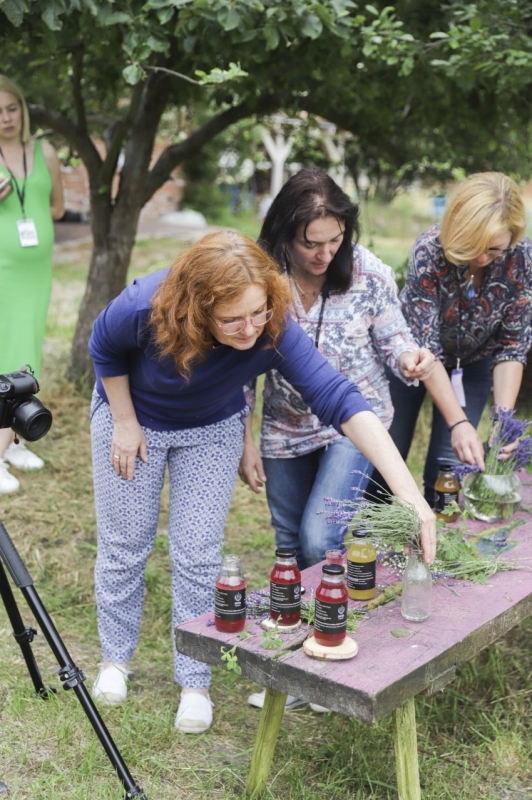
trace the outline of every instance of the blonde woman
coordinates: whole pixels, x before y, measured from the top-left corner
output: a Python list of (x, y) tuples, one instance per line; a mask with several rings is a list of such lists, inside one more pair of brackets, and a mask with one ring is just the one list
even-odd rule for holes
[[(24, 364), (30, 364), (37, 376), (40, 366), (42, 345), (52, 280), (52, 252), (54, 236), (53, 220), (61, 218), (64, 212), (60, 167), (54, 148), (48, 142), (32, 139), (30, 132), (28, 108), (17, 84), (0, 74), (0, 185), (5, 184), (0, 193), (0, 373), (17, 372)], [(14, 434), (10, 428), (0, 429), (0, 494), (18, 491), (19, 480), (9, 471), (9, 464), (21, 469), (40, 469), (43, 465), (42, 460), (25, 448), (24, 443), (14, 444)]]
[[(234, 231), (221, 231), (207, 235), (179, 257), (171, 269), (162, 270), (137, 280), (123, 291), (96, 319), (90, 343), (97, 379), (91, 417), (94, 480), (98, 543), (95, 580), (103, 664), (92, 690), (95, 699), (114, 705), (126, 700), (128, 667), (138, 642), (143, 601), (145, 564), (154, 542), (164, 475), (168, 467), (170, 488), (168, 535), (173, 577), (173, 627), (213, 609), (215, 579), (220, 565), (224, 526), (242, 451), (247, 408), (242, 387), (260, 374), (275, 368), (294, 386), (317, 415), (349, 438), (383, 473), (396, 495), (416, 506), (421, 516), (424, 557), (431, 564), (435, 551), (435, 519), (384, 428), (355, 385), (329, 365), (300, 326), (286, 314), (292, 295), (276, 264), (254, 241)], [(210, 667), (175, 651), (175, 679), (182, 689), (175, 725), (182, 733), (199, 733), (210, 728), (213, 708), (208, 695)]]
[(416, 340), (434, 353), (439, 360), (430, 377), (420, 387), (407, 387), (388, 374), (395, 414), (390, 433), (403, 457), (407, 457), (420, 409), (427, 389), (434, 401), (431, 435), (424, 470), (425, 498), (432, 507), (435, 502), (434, 485), (437, 477), (439, 461), (460, 460), (484, 468), (483, 446), (476, 429), (492, 388), (495, 407), (514, 409), (532, 339), (532, 242), (525, 236), (526, 213), (519, 189), (513, 180), (501, 173), (489, 172), (471, 175), (457, 188), (450, 201), (440, 225), (435, 225), (419, 237), (410, 254), (406, 282), (401, 294), (404, 314)]

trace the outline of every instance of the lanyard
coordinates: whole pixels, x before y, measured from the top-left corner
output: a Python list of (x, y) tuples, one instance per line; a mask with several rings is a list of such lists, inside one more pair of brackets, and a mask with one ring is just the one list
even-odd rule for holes
[(25, 210), (25, 198), (27, 174), (27, 165), (25, 143), (22, 143), (23, 151), (23, 158), (24, 178), (22, 182), (22, 190), (20, 187), (16, 177), (10, 168), (0, 146), (0, 154), (12, 179), (21, 207), (22, 213), (24, 218), (26, 217)]
[(318, 347), (320, 334), (322, 326), (323, 319), (326, 300), (328, 299), (329, 293), (326, 283), (322, 290), (321, 294), (322, 300), (320, 308), (318, 323), (314, 341), (316, 349)]

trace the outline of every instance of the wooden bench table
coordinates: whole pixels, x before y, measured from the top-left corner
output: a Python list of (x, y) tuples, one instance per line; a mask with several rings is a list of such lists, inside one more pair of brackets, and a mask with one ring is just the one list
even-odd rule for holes
[[(415, 716), (415, 697), (420, 694), (431, 695), (453, 680), (458, 665), (475, 657), (481, 650), (501, 637), (532, 612), (532, 572), (525, 570), (498, 572), (485, 585), (450, 579), (435, 582), (433, 587), (432, 612), (429, 619), (421, 623), (407, 622), (400, 614), (400, 598), (368, 613), (353, 636), (359, 644), (359, 652), (352, 660), (334, 662), (317, 660), (306, 656), (301, 646), (311, 630), (305, 624), (296, 632), (282, 635), (282, 646), (271, 650), (262, 648), (262, 631), (258, 624), (251, 627), (252, 637), (245, 639), (217, 632), (212, 624), (213, 614), (208, 614), (179, 626), (175, 632), (178, 651), (216, 666), (221, 666), (221, 646), (234, 647), (243, 675), (266, 688), (266, 698), (260, 721), (247, 784), (248, 797), (258, 797), (266, 785), (284, 709), (286, 695), (290, 694), (369, 723), (392, 713), (398, 793), (400, 800), (421, 800)], [(509, 540), (518, 544), (504, 556), (510, 559), (532, 558), (532, 515), (522, 509), (516, 516), (525, 522), (511, 532)], [(309, 597), (321, 578), (321, 564), (302, 572), (302, 582)], [(397, 575), (378, 565), (376, 582), (381, 586), (398, 581)], [(523, 476), (525, 505), (532, 505), (532, 476)], [(472, 533), (480, 532), (491, 525), (475, 521), (467, 524)]]

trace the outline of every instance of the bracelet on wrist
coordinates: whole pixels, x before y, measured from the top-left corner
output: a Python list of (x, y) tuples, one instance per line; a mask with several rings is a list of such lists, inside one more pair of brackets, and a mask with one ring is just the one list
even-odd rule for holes
[(454, 428), (463, 423), (470, 422), (469, 419), (465, 418), (461, 420), (460, 420), (457, 422), (448, 427), (448, 431), (451, 432)]

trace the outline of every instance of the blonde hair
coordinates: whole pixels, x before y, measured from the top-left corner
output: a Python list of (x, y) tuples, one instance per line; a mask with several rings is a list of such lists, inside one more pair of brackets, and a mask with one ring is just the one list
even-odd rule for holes
[(515, 181), (502, 173), (494, 172), (472, 174), (458, 187), (452, 196), (442, 220), (440, 232), (440, 239), (447, 261), (463, 266), (487, 251), (493, 238), (509, 232), (512, 238), (510, 244), (513, 248), (523, 235), (526, 224), (526, 213), (519, 189)]
[(0, 91), (10, 93), (17, 99), (21, 107), (22, 113), (22, 118), (21, 141), (25, 143), (31, 140), (29, 113), (27, 105), (21, 90), (16, 83), (6, 76), (0, 73)]
[(162, 356), (173, 356), (177, 372), (186, 377), (190, 376), (194, 363), (201, 361), (212, 347), (213, 339), (209, 326), (215, 306), (238, 299), (249, 286), (254, 284), (262, 287), (266, 291), (268, 306), (276, 312), (264, 328), (274, 347), (281, 337), (291, 294), (286, 278), (280, 275), (276, 262), (247, 236), (232, 230), (223, 230), (206, 235), (176, 259), (166, 278), (160, 285), (152, 300), (151, 324), (154, 330), (154, 340)]

